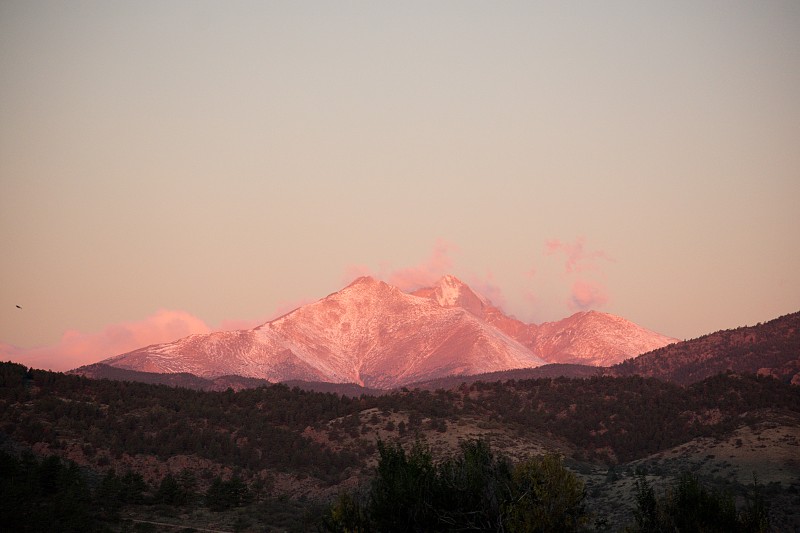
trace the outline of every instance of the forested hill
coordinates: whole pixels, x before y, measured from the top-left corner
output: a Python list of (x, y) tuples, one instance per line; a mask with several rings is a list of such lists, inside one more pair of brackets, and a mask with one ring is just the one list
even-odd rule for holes
[(723, 372), (748, 373), (770, 375), (788, 383), (800, 384), (800, 311), (758, 325), (721, 331), (691, 340), (670, 345), (625, 361), (608, 369), (610, 374), (620, 376), (638, 375), (662, 379), (682, 384), (694, 383)]
[[(402, 391), (380, 396), (354, 398), (275, 385), (238, 391), (209, 392), (140, 383), (100, 380), (39, 370), (30, 371), (19, 364), (1, 363), (0, 368), (0, 430), (19, 443), (44, 446), (50, 453), (67, 454), (89, 463), (144, 453), (164, 460), (176, 454), (191, 455), (219, 464), (255, 471), (266, 468), (301, 471), (332, 484), (342, 479), (344, 467), (361, 465), (374, 450), (374, 429), (385, 427), (393, 412), (408, 413), (406, 432), (444, 431), (465, 417), (476, 417), (502, 425), (520, 436), (546, 436), (567, 443), (577, 457), (612, 463), (635, 459), (696, 437), (729, 431), (742, 421), (741, 416), (758, 408), (781, 408), (800, 412), (800, 388), (772, 379), (753, 376), (718, 375), (687, 387), (641, 377), (596, 377), (585, 379), (550, 378), (465, 385), (455, 389)], [(353, 437), (355, 446), (343, 447), (337, 445), (347, 433)]]
[(241, 376), (222, 376), (215, 378), (203, 378), (190, 373), (183, 372), (179, 373), (164, 373), (146, 372), (116, 367), (101, 363), (88, 364), (67, 372), (67, 374), (79, 375), (94, 379), (109, 379), (121, 381), (132, 381), (153, 384), (161, 384), (178, 387), (210, 391), (223, 391), (229, 388), (240, 390), (244, 388), (252, 388), (269, 385), (269, 381), (261, 379)]
[(459, 440), (485, 436), (497, 451), (518, 461), (544, 450), (562, 454), (578, 468), (605, 468), (640, 460), (699, 438), (730, 439), (740, 428), (762, 423), (767, 412), (783, 416), (795, 427), (800, 417), (800, 388), (772, 378), (749, 375), (718, 375), (685, 387), (652, 378), (596, 376), (582, 379), (546, 378), (463, 385), (449, 390), (401, 390), (378, 396), (349, 397), (337, 394), (306, 391), (279, 384), (241, 390), (203, 391), (134, 382), (95, 380), (80, 376), (30, 369), (14, 363), (0, 363), (0, 451), (16, 453), (25, 448), (41, 456), (55, 456), (73, 461), (98, 478), (130, 473), (141, 478), (148, 501), (163, 502), (178, 477), (189, 501), (205, 501), (209, 507), (220, 503), (209, 494), (235, 481), (238, 491), (265, 504), (278, 496), (292, 502), (328, 501), (341, 491), (369, 481), (374, 474), (378, 440), (411, 443), (417, 440), (435, 443), (436, 454), (449, 455)]

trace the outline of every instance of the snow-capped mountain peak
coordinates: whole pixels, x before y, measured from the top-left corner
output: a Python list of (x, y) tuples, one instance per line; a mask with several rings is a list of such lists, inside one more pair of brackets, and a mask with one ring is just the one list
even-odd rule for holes
[(540, 325), (525, 324), (508, 316), (453, 275), (443, 276), (434, 286), (408, 293), (370, 276), (360, 277), (342, 289), (251, 330), (217, 332), (205, 335), (194, 335), (169, 343), (149, 346), (101, 361), (112, 366), (150, 372), (188, 372), (203, 377), (238, 375), (277, 381), (298, 380), (355, 383), (372, 387), (389, 388), (445, 376), (474, 374), (539, 366), (549, 361), (607, 362), (608, 356), (624, 359), (665, 344), (667, 339), (612, 315), (597, 313), (578, 314), (558, 322)]
[(462, 303), (476, 299), (482, 303), (489, 303), (460, 280), (452, 275), (445, 275), (434, 285), (434, 290), (438, 303), (444, 307), (450, 307), (459, 306), (463, 307)]
[(478, 317), (483, 318), (485, 314), (485, 310), (493, 305), (489, 300), (475, 292), (466, 284), (453, 275), (445, 275), (436, 282), (433, 286), (419, 289), (413, 292), (414, 295), (430, 299), (438, 303), (441, 307), (450, 308), (458, 307), (466, 310)]

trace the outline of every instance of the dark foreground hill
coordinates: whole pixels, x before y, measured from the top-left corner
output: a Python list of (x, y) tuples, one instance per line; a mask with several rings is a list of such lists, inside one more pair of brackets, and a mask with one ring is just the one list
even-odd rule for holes
[(27, 448), (40, 457), (54, 456), (75, 462), (88, 477), (93, 495), (113, 474), (132, 483), (141, 477), (141, 498), (122, 501), (118, 515), (102, 518), (111, 528), (124, 528), (127, 519), (167, 521), (180, 515), (183, 527), (252, 531), (314, 527), (316, 513), (343, 490), (352, 490), (372, 479), (379, 440), (409, 446), (424, 441), (435, 458), (451, 457), (461, 442), (481, 438), (515, 463), (548, 451), (565, 456), (566, 465), (584, 480), (591, 512), (617, 529), (633, 520), (636, 472), (645, 476), (658, 490), (685, 470), (693, 472), (738, 498), (744, 495), (755, 471), (773, 503), (773, 524), (795, 528), (800, 526), (800, 466), (795, 459), (800, 441), (800, 388), (769, 377), (750, 375), (718, 375), (686, 387), (650, 378), (634, 377), (547, 378), (464, 384), (452, 389), (397, 391), (379, 396), (352, 397), (273, 385), (236, 391), (205, 391), (151, 384), (106, 380), (27, 369), (19, 364), (0, 364), (0, 429), (5, 437), (4, 448), (15, 453)]

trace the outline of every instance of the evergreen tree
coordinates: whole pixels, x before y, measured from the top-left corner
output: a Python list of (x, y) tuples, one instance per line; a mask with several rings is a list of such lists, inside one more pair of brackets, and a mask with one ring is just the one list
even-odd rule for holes
[(515, 532), (576, 531), (583, 527), (588, 519), (583, 504), (585, 494), (583, 482), (563, 466), (561, 457), (551, 454), (530, 459), (519, 464), (514, 468), (513, 477), (514, 484), (513, 493), (506, 505), (508, 516), (508, 531)]
[(189, 497), (186, 490), (182, 487), (177, 479), (170, 472), (162, 480), (154, 496), (154, 502), (175, 506), (183, 506), (187, 504)]
[(242, 480), (238, 476), (234, 476), (228, 481), (223, 481), (220, 477), (216, 477), (213, 481), (206, 494), (206, 504), (212, 511), (221, 511), (241, 506), (249, 502), (250, 498), (249, 490)]
[(637, 522), (636, 527), (628, 530), (638, 533), (664, 533), (676, 531), (685, 532), (723, 533), (739, 532), (748, 533), (762, 533), (769, 530), (769, 521), (767, 509), (756, 478), (754, 484), (754, 494), (742, 514), (737, 514), (734, 500), (730, 495), (717, 492), (705, 486), (692, 474), (683, 474), (675, 486), (666, 491), (662, 497), (656, 498), (655, 493), (642, 476), (637, 481), (637, 508), (634, 512)]

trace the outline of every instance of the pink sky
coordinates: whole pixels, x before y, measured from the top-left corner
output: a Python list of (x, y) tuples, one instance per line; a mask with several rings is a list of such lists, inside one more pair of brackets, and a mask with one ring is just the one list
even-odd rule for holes
[(508, 3), (460, 1), (347, 4), (315, 2), (194, 4), (145, 0), (127, 3), (2, 2), (0, 8), (0, 307), (0, 355), (50, 361), (59, 368), (183, 333), (258, 324), (294, 303), (312, 301), (342, 288), (356, 273), (369, 273), (407, 288), (451, 272), (521, 320), (538, 323), (562, 318), (579, 309), (595, 307), (680, 339), (770, 319), (800, 309), (800, 248), (797, 243), (800, 189), (800, 6), (791, 0), (681, 3)]

